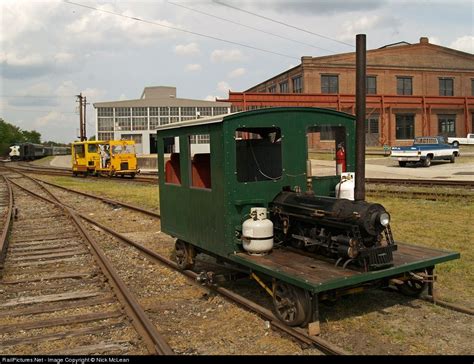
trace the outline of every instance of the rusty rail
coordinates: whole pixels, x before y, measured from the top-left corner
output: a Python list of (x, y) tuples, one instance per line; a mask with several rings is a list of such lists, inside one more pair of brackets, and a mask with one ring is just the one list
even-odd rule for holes
[(4, 223), (2, 231), (0, 237), (0, 269), (2, 268), (6, 254), (8, 246), (8, 234), (10, 229), (12, 213), (13, 213), (13, 196), (11, 187), (6, 177), (2, 175), (3, 180), (4, 180), (7, 187), (8, 200)]
[(78, 215), (70, 208), (62, 204), (54, 195), (38, 182), (32, 179), (34, 181), (54, 199), (54, 201), (30, 191), (12, 180), (8, 181), (31, 195), (41, 199), (46, 202), (55, 204), (69, 213), (75, 224), (85, 239), (90, 245), (98, 263), (104, 273), (109, 279), (109, 281), (117, 295), (118, 299), (124, 304), (125, 309), (138, 333), (142, 336), (147, 347), (151, 354), (173, 355), (173, 351), (162, 335), (158, 332), (156, 328), (147, 317), (143, 309), (114, 269), (112, 265), (83, 225), (78, 219)]
[[(365, 182), (368, 184), (374, 184), (415, 186), (432, 187), (439, 187), (446, 186), (444, 187), (474, 188), (474, 181), (468, 180), (442, 180), (420, 179), (387, 178), (371, 178), (365, 178)], [(65, 176), (72, 177), (70, 173), (64, 169), (33, 167), (28, 168), (26, 167), (20, 167), (20, 168), (11, 166), (7, 167), (4, 168), (10, 168), (15, 170), (20, 169), (28, 169), (27, 172), (39, 174), (58, 176)], [(150, 173), (150, 177), (137, 176), (133, 179), (126, 179), (126, 181), (142, 182), (147, 183), (157, 183), (159, 177)], [(124, 181), (123, 179), (117, 178), (113, 181)]]

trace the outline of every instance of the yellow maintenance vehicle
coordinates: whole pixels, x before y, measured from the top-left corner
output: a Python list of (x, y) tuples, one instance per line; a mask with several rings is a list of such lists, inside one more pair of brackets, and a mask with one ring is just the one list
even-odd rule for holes
[(90, 141), (76, 142), (72, 144), (72, 171), (74, 176), (81, 174), (85, 176), (90, 175), (102, 175), (110, 177), (115, 176), (123, 176), (127, 175), (133, 178), (136, 174), (140, 172), (137, 168), (137, 160), (135, 150), (135, 142), (131, 140), (112, 140), (108, 141)]

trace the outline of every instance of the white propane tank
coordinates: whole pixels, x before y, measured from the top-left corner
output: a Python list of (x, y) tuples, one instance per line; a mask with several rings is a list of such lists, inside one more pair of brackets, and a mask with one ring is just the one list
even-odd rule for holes
[(245, 221), (242, 226), (242, 236), (243, 248), (251, 255), (266, 255), (273, 247), (273, 224), (271, 220), (267, 219), (267, 209), (265, 208), (256, 207), (251, 209), (250, 218)]
[(341, 175), (341, 181), (336, 185), (335, 190), (335, 194), (336, 198), (343, 198), (351, 200), (354, 200), (355, 178), (355, 173), (353, 172), (343, 172)]

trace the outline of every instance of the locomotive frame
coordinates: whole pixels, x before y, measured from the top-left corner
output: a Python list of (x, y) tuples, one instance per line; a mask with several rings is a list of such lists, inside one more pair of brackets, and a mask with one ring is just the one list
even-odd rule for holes
[[(176, 238), (176, 256), (178, 264), (184, 269), (191, 267), (197, 253), (202, 252), (244, 269), (273, 296), (277, 316), (288, 325), (299, 326), (318, 321), (318, 301), (370, 288), (398, 284), (402, 292), (419, 295), (427, 283), (431, 292), (433, 287), (433, 272), (436, 264), (459, 258), (458, 253), (411, 245), (397, 242), (398, 250), (393, 253), (393, 265), (380, 270), (366, 271), (352, 267), (339, 267), (330, 259), (289, 248), (277, 248), (265, 255), (249, 255), (242, 247), (242, 223), (253, 207), (270, 207), (273, 200), (284, 189), (303, 191), (311, 187), (317, 196), (335, 197), (335, 185), (340, 181), (340, 176), (307, 176), (307, 130), (321, 130), (325, 127), (332, 128), (335, 145), (343, 143), (345, 147), (347, 171), (355, 171), (355, 116), (329, 109), (294, 107), (262, 109), (160, 126), (157, 131), (161, 224), (162, 231)], [(193, 153), (191, 140), (202, 135), (209, 136), (209, 153)], [(273, 139), (252, 145), (245, 140), (245, 134), (263, 131)], [(171, 153), (169, 161), (165, 161), (165, 153)], [(268, 285), (263, 281), (272, 281)]]

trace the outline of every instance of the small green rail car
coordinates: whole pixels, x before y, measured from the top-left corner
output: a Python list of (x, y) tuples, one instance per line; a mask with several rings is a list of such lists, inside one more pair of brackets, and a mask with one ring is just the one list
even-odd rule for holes
[(402, 292), (411, 295), (419, 295), (427, 286), (432, 287), (434, 265), (459, 258), (459, 254), (394, 242), (390, 228), (390, 215), (382, 205), (337, 197), (352, 181), (341, 178), (341, 155), (346, 173), (355, 171), (355, 116), (333, 110), (314, 108), (269, 108), (165, 125), (158, 128), (158, 150), (161, 223), (162, 231), (176, 238), (176, 260), (182, 269), (192, 268), (196, 253), (205, 253), (247, 272), (272, 295), (276, 317), (291, 326), (302, 326), (318, 320), (318, 301), (332, 298), (367, 288), (394, 285)]

